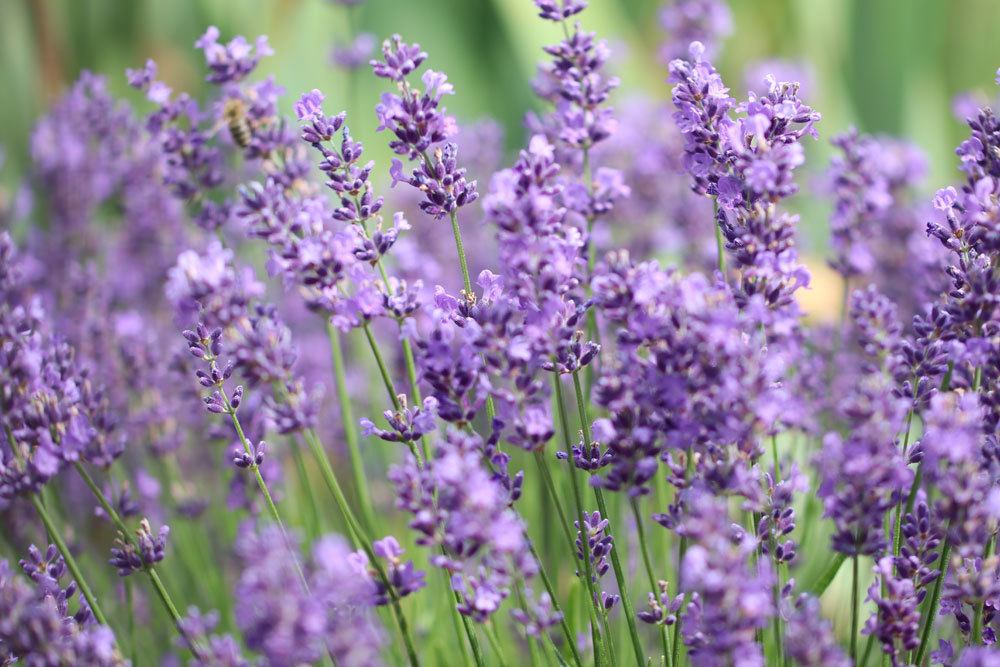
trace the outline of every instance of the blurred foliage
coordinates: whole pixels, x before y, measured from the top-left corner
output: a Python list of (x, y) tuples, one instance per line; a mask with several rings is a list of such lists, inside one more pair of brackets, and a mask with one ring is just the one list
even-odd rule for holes
[[(447, 103), (462, 120), (492, 115), (505, 127), (510, 151), (522, 144), (522, 114), (536, 104), (529, 83), (542, 45), (557, 40), (556, 28), (537, 19), (531, 0), (371, 0), (352, 12), (324, 0), (3, 0), (0, 27), (0, 86), (8, 102), (0, 107), (0, 143), (8, 154), (2, 182), (14, 184), (26, 166), (29, 132), (36, 118), (84, 68), (106, 74), (113, 89), (139, 104), (145, 103), (125, 87), (123, 69), (153, 57), (159, 62), (163, 78), (177, 90), (202, 91), (200, 54), (191, 45), (209, 23), (218, 25), (224, 34), (268, 35), (277, 53), (262, 64), (264, 74), (274, 74), (290, 94), (285, 103), (310, 88), (322, 88), (334, 103), (348, 91), (346, 77), (328, 64), (331, 45), (358, 28), (372, 32), (380, 39), (396, 31), (422, 43), (430, 53), (430, 67), (448, 72), (459, 93)], [(829, 158), (828, 138), (853, 124), (864, 131), (908, 136), (926, 151), (932, 165), (928, 190), (954, 180), (954, 148), (965, 132), (950, 112), (954, 95), (974, 89), (993, 98), (993, 77), (1000, 59), (995, 52), (995, 31), (1000, 24), (1000, 3), (993, 0), (731, 0), (735, 26), (718, 65), (729, 83), (741, 93), (744, 64), (771, 56), (804, 61), (813, 69), (814, 81), (807, 99), (823, 114), (821, 141), (810, 147), (810, 170), (803, 179), (804, 187)], [(655, 50), (662, 36), (656, 14), (662, 0), (593, 0), (582, 21), (612, 43), (624, 96), (640, 89), (653, 96), (668, 96), (664, 67), (658, 61)], [(374, 140), (374, 107), (384, 83), (362, 73), (357, 79), (356, 109), (349, 109), (352, 129), (377, 159), (385, 142)], [(807, 237), (814, 245), (825, 237), (826, 206), (800, 197)]]

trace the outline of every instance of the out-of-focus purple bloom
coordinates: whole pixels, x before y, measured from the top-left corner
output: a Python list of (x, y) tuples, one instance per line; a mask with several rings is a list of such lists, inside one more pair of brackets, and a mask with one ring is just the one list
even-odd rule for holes
[[(25, 580), (15, 576), (7, 561), (0, 561), (0, 663), (34, 665), (86, 665), (96, 667), (123, 667), (127, 664), (118, 651), (114, 635), (109, 628), (94, 624), (88, 609), (81, 607), (81, 611), (71, 617), (66, 610), (67, 598), (75, 594), (75, 582), (64, 590), (58, 581), (65, 568), (50, 548), (42, 561), (38, 551), (29, 556), (32, 562), (26, 564), (36, 585), (32, 586)], [(45, 572), (38, 571), (37, 566), (42, 566)]]
[(344, 70), (358, 70), (368, 63), (376, 44), (375, 36), (371, 33), (363, 32), (357, 35), (348, 43), (334, 46), (330, 55), (331, 62), (337, 67)]
[(680, 570), (681, 576), (680, 589), (691, 596), (683, 615), (682, 633), (693, 664), (706, 666), (738, 661), (742, 665), (763, 667), (764, 661), (760, 646), (755, 640), (755, 632), (766, 626), (771, 616), (776, 613), (772, 600), (773, 577), (767, 565), (751, 566), (750, 558), (756, 548), (755, 540), (733, 526), (727, 515), (725, 502), (701, 489), (692, 489), (687, 498), (687, 515), (677, 530), (690, 541)]
[(368, 577), (359, 577), (350, 549), (344, 540), (337, 536), (326, 536), (316, 542), (305, 572), (311, 593), (304, 591), (278, 528), (272, 527), (257, 533), (245, 526), (237, 544), (237, 555), (243, 570), (234, 592), (237, 599), (236, 620), (249, 648), (261, 654), (270, 666), (287, 667), (319, 661), (327, 652), (340, 665), (355, 667), (381, 664), (378, 653), (383, 639), (371, 611), (375, 589)]
[(408, 560), (404, 562), (401, 557), (405, 552), (393, 536), (388, 536), (373, 543), (373, 550), (376, 557), (384, 560), (386, 576), (393, 592), (389, 591), (386, 586), (377, 576), (377, 571), (369, 565), (368, 556), (360, 550), (352, 554), (355, 565), (364, 576), (370, 577), (376, 588), (374, 604), (378, 606), (388, 605), (393, 595), (399, 598), (405, 597), (425, 587), (425, 573), (421, 570), (416, 570), (412, 561)]
[(494, 480), (484, 466), (481, 440), (476, 435), (450, 429), (436, 447), (434, 458), (421, 469), (411, 455), (403, 465), (391, 468), (389, 476), (397, 491), (397, 506), (414, 516), (409, 526), (418, 533), (418, 544), (441, 549), (443, 553), (432, 556), (431, 563), (452, 573), (452, 587), (459, 597), (458, 611), (478, 622), (486, 622), (509, 594), (513, 576), (531, 578), (537, 570), (537, 565), (529, 551), (523, 522), (509, 507), (509, 492)]
[(895, 395), (892, 374), (893, 356), (887, 352), (898, 345), (899, 328), (892, 305), (873, 289), (854, 292), (850, 312), (862, 347), (868, 356), (866, 370), (858, 380), (851, 395), (842, 400), (841, 411), (850, 426), (845, 437), (835, 432), (827, 433), (816, 462), (823, 477), (817, 494), (823, 499), (826, 516), (834, 521), (833, 549), (848, 555), (881, 555), (886, 546), (883, 524), (885, 512), (896, 503), (909, 485), (912, 475), (897, 446), (896, 437), (903, 425), (908, 401)]
[(583, 11), (587, 6), (586, 0), (534, 0), (535, 4), (538, 8), (540, 17), (551, 21), (560, 22), (565, 20)]
[[(250, 663), (242, 654), (239, 643), (229, 634), (222, 635), (212, 634), (219, 622), (219, 613), (214, 611), (203, 614), (195, 607), (190, 607), (180, 622), (185, 637), (197, 646), (198, 651), (189, 663), (190, 667), (250, 667)], [(192, 648), (185, 640), (179, 638), (178, 643), (185, 648)]]
[(848, 667), (852, 664), (838, 644), (831, 623), (822, 617), (819, 600), (804, 593), (797, 601), (787, 620), (784, 638), (784, 648), (789, 658), (802, 667)]
[(693, 42), (704, 44), (706, 56), (711, 59), (716, 56), (723, 40), (732, 32), (732, 17), (728, 4), (723, 0), (668, 0), (659, 12), (660, 24), (666, 34), (660, 52), (663, 62), (668, 63), (678, 58), (683, 58), (687, 55), (689, 46)]

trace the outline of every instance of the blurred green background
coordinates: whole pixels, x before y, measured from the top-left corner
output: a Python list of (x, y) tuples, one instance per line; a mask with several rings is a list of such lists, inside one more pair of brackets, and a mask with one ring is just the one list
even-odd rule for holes
[[(996, 40), (1000, 19), (998, 0), (731, 0), (736, 30), (725, 43), (719, 67), (734, 89), (741, 90), (745, 63), (763, 58), (778, 57), (807, 61), (815, 78), (807, 100), (824, 115), (820, 128), (822, 141), (809, 148), (813, 175), (827, 163), (829, 137), (853, 124), (864, 130), (910, 137), (927, 152), (932, 164), (929, 190), (955, 179), (954, 147), (966, 133), (950, 111), (953, 97), (969, 89), (994, 97), (993, 77), (1000, 60)], [(343, 74), (329, 66), (330, 47), (350, 32), (345, 8), (320, 0), (3, 0), (0, 24), (0, 88), (7, 103), (0, 105), (0, 142), (8, 155), (1, 179), (10, 186), (24, 170), (30, 128), (39, 114), (84, 68), (107, 74), (113, 89), (140, 104), (146, 104), (125, 87), (123, 70), (153, 56), (160, 64), (161, 76), (176, 90), (199, 91), (203, 85), (201, 56), (191, 45), (209, 23), (219, 26), (225, 39), (235, 34), (268, 34), (277, 53), (263, 62), (262, 71), (276, 76), (290, 94), (285, 104), (312, 87), (323, 89), (336, 107), (346, 88)], [(430, 67), (448, 72), (459, 94), (448, 100), (450, 110), (466, 120), (492, 115), (505, 127), (509, 150), (521, 145), (523, 113), (536, 105), (529, 84), (542, 45), (558, 40), (558, 28), (536, 18), (532, 0), (370, 0), (356, 11), (355, 22), (381, 39), (395, 31), (421, 43), (431, 54)], [(624, 94), (641, 88), (654, 97), (670, 94), (655, 50), (663, 36), (657, 18), (661, 0), (593, 0), (582, 21), (612, 43)], [(377, 157), (384, 141), (372, 141), (375, 119), (371, 110), (384, 86), (382, 82), (362, 74), (351, 127)], [(824, 238), (825, 216), (804, 201), (805, 225), (814, 246)]]

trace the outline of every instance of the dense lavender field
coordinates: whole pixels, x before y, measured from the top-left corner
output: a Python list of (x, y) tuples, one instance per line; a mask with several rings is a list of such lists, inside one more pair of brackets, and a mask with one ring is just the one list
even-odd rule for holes
[[(536, 19), (551, 35), (531, 86), (543, 111), (526, 113), (520, 151), (507, 155), (497, 123), (459, 121), (444, 109), (449, 96), (463, 95), (435, 65), (434, 46), (359, 32), (333, 54), (339, 78), (378, 81), (384, 91), (373, 113), (365, 100), (285, 87), (257, 70), (272, 51), (266, 37), (227, 35), (210, 26), (196, 42), (210, 95), (175, 90), (152, 59), (125, 72), (85, 73), (37, 122), (30, 138), (30, 167), (0, 204), (0, 665), (366, 666), (371, 665), (691, 666), (1000, 665), (1000, 558), (1000, 117), (965, 100), (955, 108), (967, 128), (950, 186), (927, 190), (925, 156), (907, 140), (823, 126), (801, 64), (774, 61), (752, 66), (745, 95), (730, 90), (713, 63), (734, 25), (724, 0), (670, 0), (662, 9), (661, 91), (619, 93), (610, 51), (583, 0), (533, 0)], [(832, 206), (825, 264), (809, 266), (798, 248), (797, 196), (809, 145), (833, 146), (815, 188)], [(802, 306), (816, 270), (836, 278), (829, 318), (807, 317)], [(375, 163), (351, 132), (352, 123), (375, 126), (394, 157)], [(105, 77), (124, 77), (134, 90), (119, 99)]]

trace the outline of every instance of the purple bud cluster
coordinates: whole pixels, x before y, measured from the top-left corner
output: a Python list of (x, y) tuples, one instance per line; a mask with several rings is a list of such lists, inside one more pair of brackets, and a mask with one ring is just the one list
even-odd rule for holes
[(164, 524), (154, 536), (148, 519), (143, 519), (140, 523), (140, 527), (136, 530), (134, 539), (120, 534), (116, 541), (116, 546), (111, 549), (112, 557), (109, 562), (118, 572), (119, 576), (126, 577), (138, 571), (150, 569), (164, 559), (167, 539), (170, 531), (169, 527)]
[(422, 93), (410, 85), (407, 77), (428, 58), (418, 44), (406, 44), (398, 34), (383, 43), (382, 51), (383, 59), (370, 61), (375, 75), (395, 82), (400, 94), (385, 93), (376, 109), (379, 131), (390, 130), (394, 136), (389, 145), (393, 152), (416, 164), (409, 175), (404, 174), (402, 161), (394, 158), (390, 171), (393, 184), (404, 181), (422, 193), (421, 210), (437, 219), (455, 214), (458, 209), (475, 201), (478, 197), (476, 181), (466, 179), (466, 170), (458, 165), (456, 144), (447, 141), (458, 132), (455, 121), (440, 104), (443, 96), (453, 94), (454, 88), (445, 74), (427, 69), (421, 77), (425, 87)]

